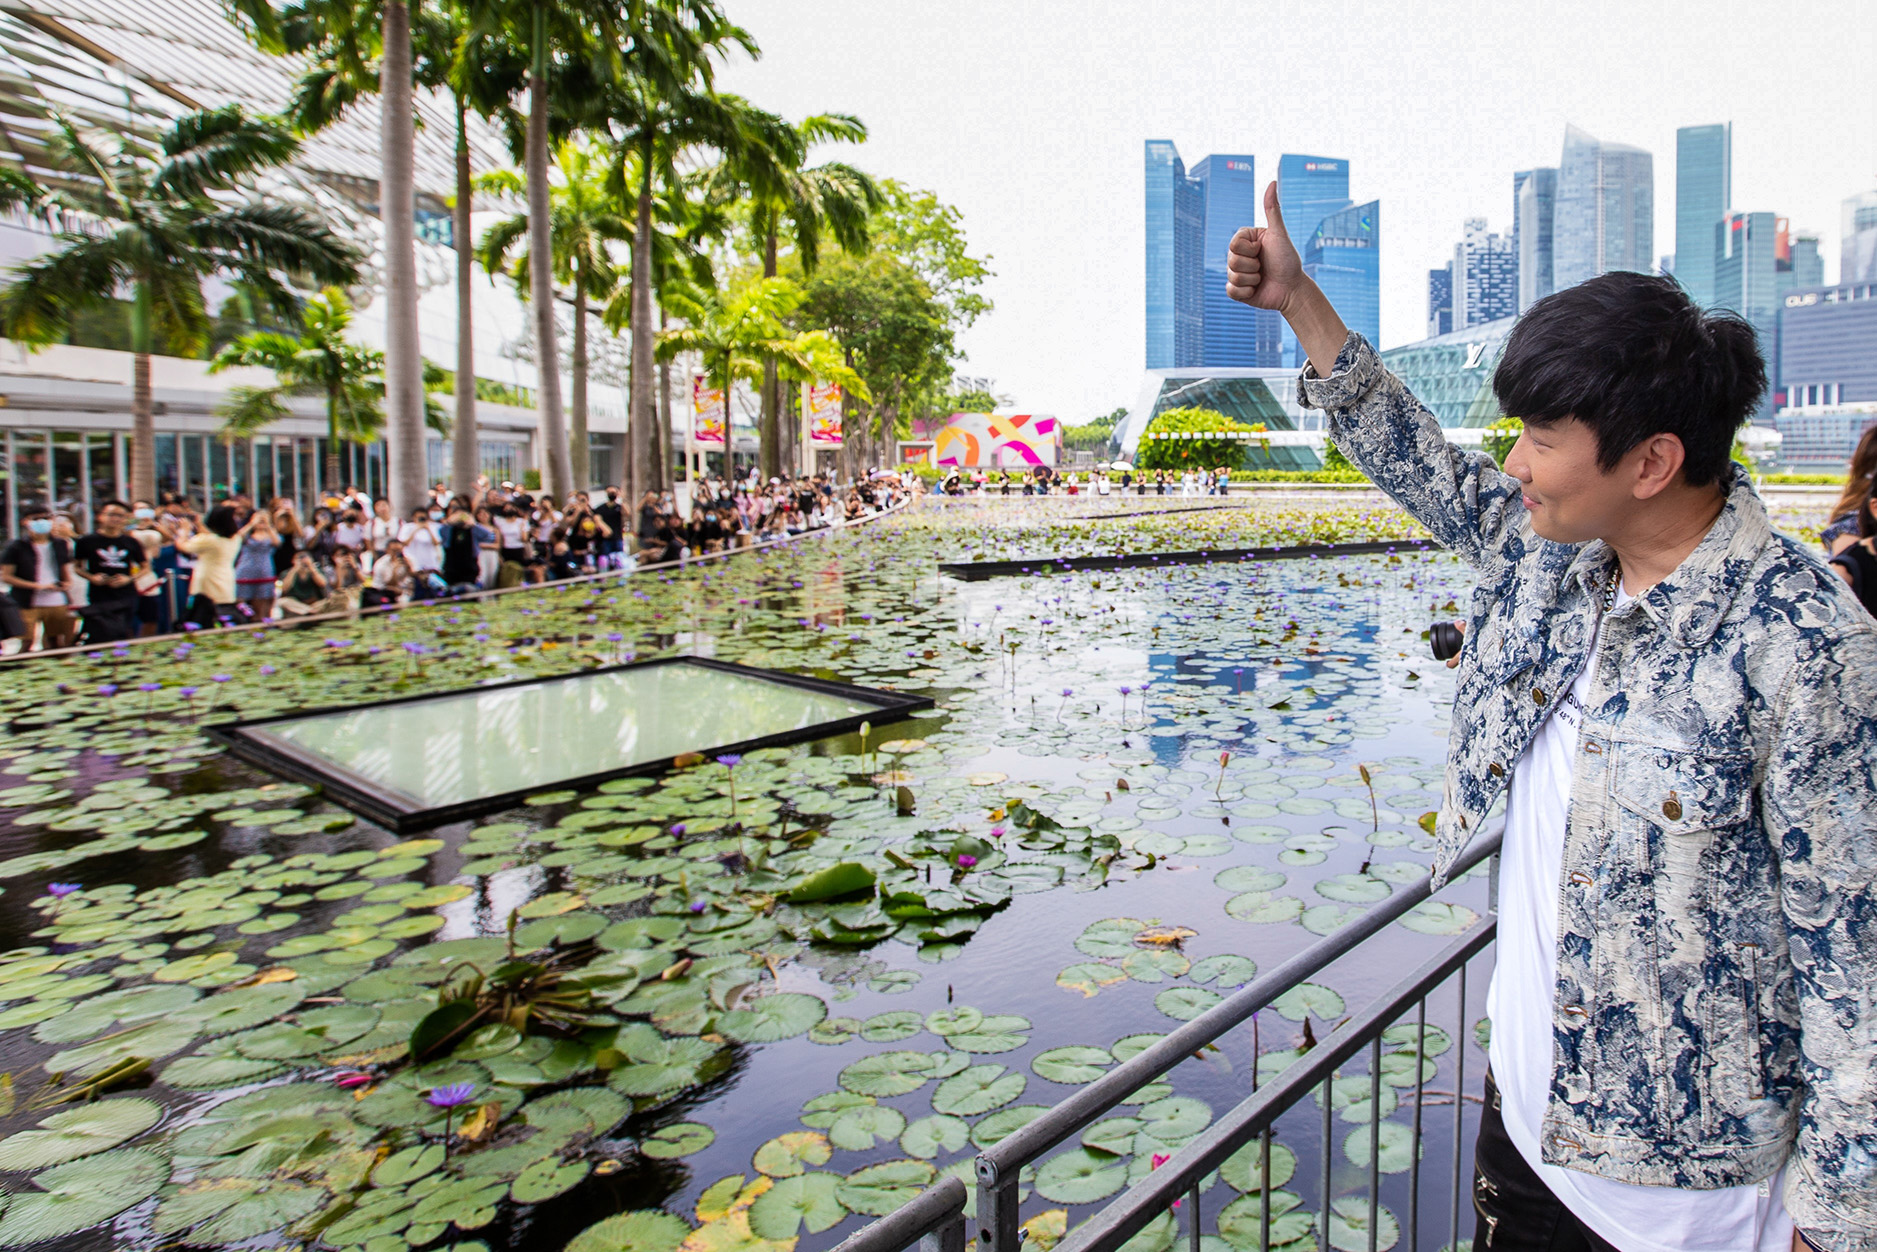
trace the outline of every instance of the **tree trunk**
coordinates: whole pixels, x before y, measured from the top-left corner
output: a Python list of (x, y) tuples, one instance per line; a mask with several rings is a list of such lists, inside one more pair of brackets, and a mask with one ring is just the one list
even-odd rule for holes
[[(774, 356), (766, 356), (763, 365), (759, 435), (759, 468), (763, 478), (779, 477), (782, 473), (781, 440), (777, 364)], [(764, 238), (763, 275), (765, 279), (775, 277), (777, 272), (777, 240), (773, 219), (769, 219)]]
[(146, 500), (153, 506), (158, 505), (154, 449), (155, 432), (151, 380), (151, 343), (152, 333), (151, 300), (147, 285), (140, 283), (136, 287), (132, 312), (133, 369), (132, 424), (130, 475), (133, 500)]
[(474, 266), (471, 214), (473, 195), (471, 162), (467, 134), (466, 103), (462, 95), (455, 95), (457, 129), (456, 150), (456, 196), (452, 228), (457, 257), (457, 354), (455, 387), (455, 417), (452, 448), (452, 474), (454, 490), (474, 498), (475, 484), (480, 472), (479, 438), (476, 426), (476, 374), (473, 341), (473, 305), (471, 294)]
[(653, 392), (654, 351), (652, 273), (652, 141), (649, 129), (642, 149), (642, 166), (632, 251), (630, 327), (631, 335), (631, 361), (629, 391), (629, 427), (632, 498), (635, 509), (645, 490), (658, 490), (662, 482), (654, 460), (654, 419)]
[(387, 451), (389, 487), (394, 509), (403, 516), (425, 500), (427, 473), (421, 350), (418, 334), (414, 204), (414, 114), (409, 11), (404, 0), (386, 0), (383, 16), (380, 212), (385, 246)]
[(561, 397), (559, 362), (552, 281), (547, 124), (548, 105), (546, 7), (537, 1), (533, 9), (532, 62), (529, 82), (530, 98), (525, 151), (528, 211), (530, 294), (534, 324), (538, 377), (537, 398), (543, 491), (558, 500), (573, 488), (566, 427)]
[(338, 393), (339, 383), (330, 381), (327, 388), (327, 437), (323, 471), (325, 480), (324, 486), (327, 493), (337, 494), (340, 474), (339, 462)]
[[(659, 418), (656, 432), (655, 449), (656, 477), (661, 491), (671, 477), (671, 416), (672, 408), (671, 385), (671, 361), (665, 360), (658, 364), (659, 386)], [(659, 313), (661, 331), (668, 328), (668, 314), (661, 305)]]
[(592, 486), (587, 388), (588, 384), (589, 358), (587, 335), (587, 304), (583, 275), (576, 266), (575, 273), (571, 423), (571, 468), (573, 476), (573, 491), (587, 490)]

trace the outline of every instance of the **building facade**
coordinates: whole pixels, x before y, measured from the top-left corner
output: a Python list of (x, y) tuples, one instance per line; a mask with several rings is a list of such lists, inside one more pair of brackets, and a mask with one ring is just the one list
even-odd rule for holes
[(1381, 352), (1382, 361), (1448, 430), (1485, 427), (1504, 416), (1492, 387), (1492, 376), (1516, 318), (1509, 318), (1464, 328)]
[[(1303, 250), (1324, 218), (1352, 205), (1349, 193), (1349, 164), (1346, 159), (1302, 154), (1284, 154), (1280, 157), (1277, 181), (1280, 208), (1289, 237)], [(1295, 338), (1286, 323), (1281, 329), (1281, 365), (1301, 369), (1302, 357)]]
[(1318, 223), (1303, 251), (1304, 268), (1342, 315), (1347, 326), (1365, 336), (1372, 344), (1379, 344), (1379, 201), (1373, 201), (1328, 214)]
[(1676, 171), (1676, 231), (1673, 273), (1692, 299), (1704, 307), (1714, 306), (1717, 296), (1713, 241), (1716, 224), (1731, 208), (1731, 123), (1684, 127), (1677, 130)]
[(1513, 316), (1518, 312), (1518, 258), (1516, 242), (1487, 231), (1485, 218), (1470, 218), (1465, 222), (1463, 240), (1456, 246), (1452, 266), (1452, 329), (1460, 329)]
[(1276, 365), (1278, 316), (1274, 312), (1250, 309), (1228, 298), (1225, 291), (1226, 261), (1230, 239), (1239, 227), (1253, 224), (1259, 200), (1253, 156), (1236, 154), (1208, 156), (1188, 171), (1171, 140), (1150, 140), (1146, 142), (1146, 363), (1149, 368)]
[(1453, 328), (1453, 272), (1451, 263), (1428, 272), (1428, 336), (1433, 337), (1449, 333)]
[(1521, 312), (1555, 290), (1555, 214), (1558, 180), (1557, 168), (1543, 167), (1515, 173), (1513, 242), (1517, 258), (1518, 292), (1516, 311)]
[(1776, 383), (1782, 407), (1806, 407), (1877, 402), (1877, 283), (1857, 283), (1789, 291), (1780, 300)]
[(1575, 126), (1567, 126), (1559, 172), (1554, 225), (1554, 288), (1563, 289), (1609, 271), (1626, 270), (1649, 273), (1655, 270), (1652, 155), (1633, 146), (1602, 141)]
[(1841, 268), (1839, 277), (1841, 283), (1877, 283), (1877, 189), (1847, 198), (1843, 203)]

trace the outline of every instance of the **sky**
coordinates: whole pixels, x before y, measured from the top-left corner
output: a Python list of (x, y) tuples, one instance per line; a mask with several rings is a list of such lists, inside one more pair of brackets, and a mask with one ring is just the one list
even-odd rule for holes
[(1284, 151), (1347, 157), (1355, 201), (1381, 200), (1382, 345), (1425, 336), (1427, 270), (1449, 259), (1466, 217), (1485, 215), (1492, 231), (1510, 232), (1513, 170), (1558, 163), (1566, 122), (1655, 154), (1655, 256), (1674, 252), (1674, 151), (1677, 126), (1734, 123), (1734, 208), (1778, 213), (1820, 236), (1828, 282), (1837, 279), (1842, 198), (1877, 186), (1877, 5), (1867, 0), (1703, 0), (1699, 3), (1423, 0), (1412, 3), (1213, 3), (1206, 0), (726, 0), (727, 12), (756, 36), (764, 55), (724, 66), (718, 84), (793, 118), (830, 111), (857, 114), (872, 131), (863, 147), (822, 153), (934, 192), (961, 211), (973, 252), (991, 256), (993, 310), (962, 336), (959, 373), (992, 378), (1009, 411), (1049, 413), (1081, 423), (1135, 399), (1144, 363), (1144, 140), (1172, 139), (1189, 166), (1211, 151), (1253, 153), (1263, 183)]

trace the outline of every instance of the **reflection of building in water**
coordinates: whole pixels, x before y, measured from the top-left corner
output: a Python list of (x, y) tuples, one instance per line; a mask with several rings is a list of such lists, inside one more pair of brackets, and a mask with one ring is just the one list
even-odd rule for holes
[(830, 627), (844, 625), (846, 618), (846, 604), (843, 562), (836, 556), (806, 578), (802, 598), (804, 615), (812, 624)]

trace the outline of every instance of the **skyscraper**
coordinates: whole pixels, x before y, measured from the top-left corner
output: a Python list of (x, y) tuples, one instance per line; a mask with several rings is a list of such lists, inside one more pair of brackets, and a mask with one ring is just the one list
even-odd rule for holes
[(1840, 284), (1877, 283), (1877, 189), (1849, 197), (1843, 203), (1842, 244)]
[(1230, 239), (1239, 227), (1253, 224), (1259, 199), (1253, 157), (1245, 155), (1212, 155), (1199, 162), (1189, 175), (1171, 140), (1148, 140), (1145, 145), (1146, 209), (1146, 366), (1150, 368), (1278, 366), (1278, 314), (1249, 308), (1229, 299), (1225, 293), (1226, 261)]
[(1312, 233), (1302, 255), (1305, 273), (1315, 281), (1350, 328), (1363, 335), (1372, 344), (1379, 344), (1379, 201), (1374, 201), (1361, 205), (1353, 205), (1322, 217)]
[(1693, 300), (1704, 307), (1713, 305), (1716, 297), (1713, 244), (1715, 225), (1731, 206), (1731, 123), (1684, 127), (1677, 130), (1675, 276)]
[(1513, 242), (1517, 255), (1517, 294), (1516, 311), (1521, 312), (1554, 290), (1555, 211), (1559, 171), (1549, 166), (1515, 173), (1515, 196)]
[(1554, 223), (1554, 283), (1561, 290), (1608, 271), (1627, 270), (1648, 273), (1654, 270), (1652, 155), (1630, 145), (1603, 142), (1579, 128), (1567, 125), (1559, 174)]
[(1213, 154), (1193, 166), (1191, 177), (1199, 188), (1203, 252), (1202, 339), (1200, 358), (1190, 364), (1209, 366), (1277, 366), (1278, 362), (1278, 332), (1281, 316), (1274, 311), (1253, 309), (1232, 299), (1226, 294), (1227, 260), (1230, 241), (1239, 228), (1254, 225), (1261, 198), (1252, 155)]
[(1463, 240), (1456, 246), (1452, 263), (1452, 328), (1458, 329), (1516, 315), (1518, 295), (1518, 259), (1513, 241), (1487, 231), (1485, 218), (1470, 218), (1465, 221)]
[(1428, 272), (1428, 325), (1427, 334), (1429, 338), (1448, 333), (1453, 329), (1453, 296), (1452, 267), (1451, 263)]
[[(1302, 253), (1324, 218), (1350, 207), (1348, 162), (1342, 159), (1298, 154), (1285, 154), (1280, 157), (1277, 182), (1280, 208), (1288, 235)], [(1302, 357), (1294, 336), (1286, 323), (1281, 329), (1281, 365), (1301, 367)]]
[(1186, 340), (1191, 339), (1190, 312), (1199, 295), (1202, 266), (1199, 251), (1188, 237), (1194, 192), (1173, 142), (1149, 140), (1145, 144), (1146, 226), (1146, 361), (1148, 368), (1163, 368), (1190, 363), (1184, 357), (1197, 349)]

